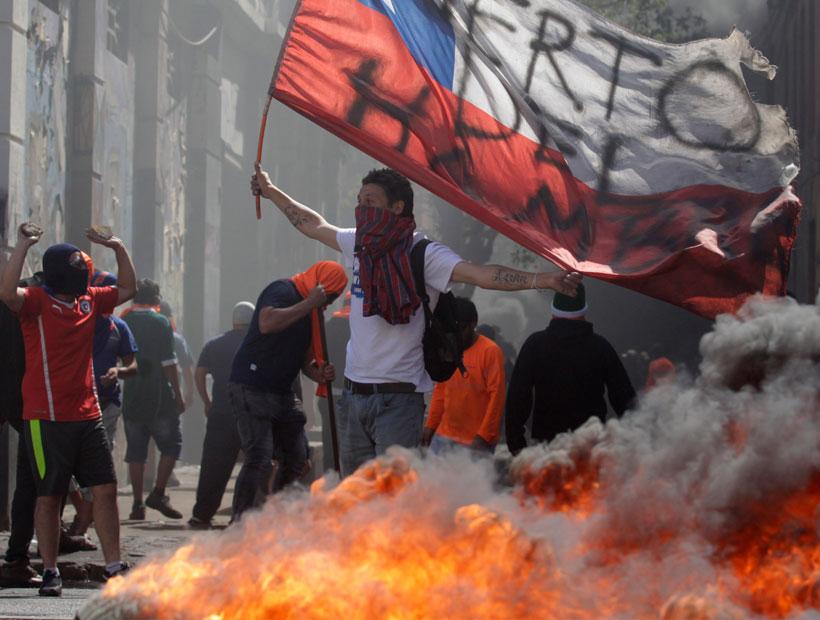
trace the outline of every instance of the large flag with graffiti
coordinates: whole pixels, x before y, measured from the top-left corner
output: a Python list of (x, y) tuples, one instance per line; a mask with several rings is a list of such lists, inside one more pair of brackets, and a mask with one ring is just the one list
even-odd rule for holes
[(637, 36), (570, 0), (299, 0), (285, 40), (270, 89), (273, 97), (532, 251), (557, 264), (672, 303), (708, 317), (736, 310), (750, 293), (783, 294), (800, 205), (788, 186), (799, 170), (797, 142), (781, 108), (757, 103), (749, 96), (740, 64), (774, 77), (774, 69), (736, 30), (726, 38), (672, 45)]

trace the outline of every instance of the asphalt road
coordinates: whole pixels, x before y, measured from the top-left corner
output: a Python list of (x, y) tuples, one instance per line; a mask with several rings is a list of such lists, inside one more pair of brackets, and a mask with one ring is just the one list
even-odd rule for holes
[(11, 588), (0, 589), (0, 620), (15, 619), (32, 619), (73, 620), (77, 612), (84, 603), (86, 599), (96, 592), (96, 588), (76, 588), (64, 589), (62, 597), (39, 597), (37, 589)]
[[(123, 559), (133, 564), (137, 564), (154, 555), (184, 545), (197, 532), (186, 525), (192, 511), (199, 471), (198, 466), (181, 466), (174, 469), (181, 486), (167, 489), (172, 504), (184, 515), (181, 520), (168, 520), (157, 511), (148, 509), (145, 521), (127, 521), (131, 506), (130, 487), (119, 487), (118, 502), (121, 518), (121, 549)], [(104, 563), (101, 550), (76, 552), (59, 556), (58, 563), (63, 576), (64, 586), (62, 597), (40, 597), (36, 588), (0, 588), (0, 620), (11, 619), (29, 619), (72, 620), (85, 601), (104, 585), (93, 578), (102, 574)], [(233, 493), (233, 477), (221, 503), (223, 508), (214, 519), (215, 525), (223, 527), (227, 525), (229, 518), (228, 510)], [(87, 581), (68, 581), (66, 576), (84, 570), (91, 578)], [(0, 558), (7, 548), (8, 532), (0, 532)], [(73, 507), (67, 506), (63, 519), (69, 523), (74, 516)], [(39, 572), (43, 565), (36, 554), (32, 558), (32, 564)], [(93, 528), (88, 531), (93, 542), (99, 543)], [(36, 551), (36, 541), (31, 550)], [(234, 471), (234, 477), (238, 472), (238, 466)]]

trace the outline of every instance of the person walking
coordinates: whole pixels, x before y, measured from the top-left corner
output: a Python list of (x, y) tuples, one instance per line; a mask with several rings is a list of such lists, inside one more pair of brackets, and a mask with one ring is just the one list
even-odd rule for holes
[(234, 358), (228, 385), (228, 393), (238, 430), (245, 459), (236, 482), (232, 508), (232, 521), (236, 521), (249, 509), (256, 506), (258, 490), (266, 488), (272, 460), (277, 460), (276, 477), (273, 488), (274, 493), (299, 478), (307, 461), (306, 439), (304, 429), (306, 418), (299, 400), (294, 394), (292, 386), (300, 370), (317, 383), (324, 384), (334, 379), (335, 371), (332, 364), (323, 364), (318, 309), (326, 306), (342, 294), (348, 282), (343, 267), (333, 261), (320, 261), (302, 273), (272, 282), (259, 295), (248, 331)]
[(526, 447), (525, 424), (532, 415), (532, 439), (538, 442), (549, 442), (559, 433), (572, 431), (580, 427), (592, 416), (605, 420), (607, 413), (605, 394), (618, 418), (635, 403), (636, 394), (619, 355), (604, 337), (594, 332), (592, 323), (586, 321), (588, 306), (583, 285), (579, 285), (574, 298), (556, 292), (552, 304), (552, 318), (546, 329), (530, 335), (523, 344), (516, 361), (510, 382), (506, 408), (506, 434), (508, 448), (514, 456)]
[[(123, 317), (134, 336), (138, 347), (136, 355), (138, 370), (137, 374), (124, 380), (122, 411), (127, 444), (125, 460), (129, 466), (133, 496), (133, 503), (129, 518), (133, 520), (145, 520), (147, 506), (172, 519), (182, 519), (182, 514), (171, 505), (169, 496), (165, 492), (168, 480), (182, 449), (182, 437), (180, 416), (185, 410), (185, 403), (180, 390), (172, 329), (169, 320), (156, 310), (161, 300), (159, 284), (148, 278), (139, 279), (133, 307)], [(145, 466), (147, 459), (149, 441), (153, 438), (160, 453), (154, 487), (143, 502)]]
[[(195, 372), (195, 381), (198, 393), (203, 402), (206, 419), (206, 432), (203, 442), (201, 466), (192, 515), (188, 522), (191, 527), (197, 529), (209, 529), (213, 518), (219, 507), (241, 447), (241, 442), (228, 396), (228, 383), (234, 358), (247, 332), (253, 317), (255, 307), (251, 302), (241, 301), (234, 306), (232, 314), (232, 329), (206, 342), (200, 354)], [(207, 376), (212, 376), (212, 393), (207, 392)]]

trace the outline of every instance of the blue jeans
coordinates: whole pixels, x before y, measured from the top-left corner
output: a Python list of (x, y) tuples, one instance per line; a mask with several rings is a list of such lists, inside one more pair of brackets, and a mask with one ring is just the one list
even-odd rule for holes
[(342, 476), (350, 475), (363, 463), (384, 453), (389, 446), (398, 445), (408, 448), (414, 448), (419, 445), (422, 433), (425, 406), (423, 393), (392, 393), (367, 395), (353, 394), (345, 388), (338, 404), (337, 424), (339, 435)]
[(297, 480), (305, 466), (307, 457), (304, 427), (307, 420), (299, 400), (292, 394), (279, 394), (257, 391), (245, 385), (229, 382), (228, 392), (244, 456), (244, 462), (236, 482), (232, 510), (232, 520), (237, 520), (243, 512), (256, 505), (257, 490), (266, 488), (267, 479), (271, 471), (271, 461), (275, 458), (279, 464), (273, 488), (274, 492)]

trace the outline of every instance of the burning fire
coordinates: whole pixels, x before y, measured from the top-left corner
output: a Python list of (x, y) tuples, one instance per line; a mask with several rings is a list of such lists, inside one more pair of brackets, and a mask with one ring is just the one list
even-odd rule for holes
[[(487, 618), (720, 620), (820, 617), (820, 512), (820, 369), (814, 360), (820, 349), (820, 319), (814, 307), (802, 307), (792, 302), (755, 300), (736, 318), (723, 317), (701, 344), (704, 360), (699, 378), (691, 383), (662, 386), (647, 394), (636, 411), (604, 425), (596, 420), (546, 446), (532, 446), (511, 462), (510, 479), (500, 480), (491, 461), (474, 461), (462, 453), (440, 458), (395, 449), (340, 482), (329, 477), (317, 482), (309, 493), (294, 491), (278, 496), (225, 532), (204, 534), (170, 556), (146, 562), (126, 577), (113, 580), (79, 612), (80, 619), (360, 619)], [(755, 359), (754, 383), (737, 382), (738, 368)]]

